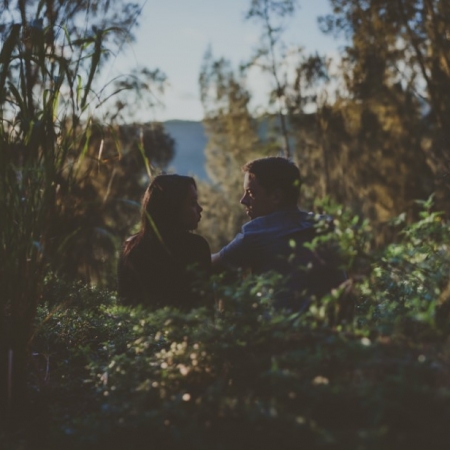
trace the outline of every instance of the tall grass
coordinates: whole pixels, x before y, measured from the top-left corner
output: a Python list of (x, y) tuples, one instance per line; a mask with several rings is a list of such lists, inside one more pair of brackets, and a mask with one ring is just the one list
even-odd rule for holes
[(46, 250), (52, 240), (52, 224), (57, 216), (64, 197), (70, 190), (77, 177), (77, 170), (89, 144), (91, 132), (89, 105), (93, 96), (91, 88), (105, 50), (103, 41), (109, 31), (96, 31), (95, 35), (72, 42), (67, 31), (51, 23), (51, 15), (41, 20), (39, 7), (35, 18), (29, 18), (22, 2), (19, 23), (10, 25), (0, 53), (0, 313), (1, 390), (6, 398), (4, 416), (14, 419), (22, 412), (27, 350), (38, 303), (41, 297), (44, 274), (51, 261)]

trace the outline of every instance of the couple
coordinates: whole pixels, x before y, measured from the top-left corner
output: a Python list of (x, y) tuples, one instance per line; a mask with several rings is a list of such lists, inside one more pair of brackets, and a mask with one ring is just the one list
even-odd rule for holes
[(179, 175), (162, 175), (155, 177), (143, 197), (141, 230), (125, 242), (118, 268), (118, 284), (119, 296), (125, 304), (160, 307), (169, 305), (185, 309), (202, 306), (202, 296), (195, 293), (193, 287), (199, 279), (206, 280), (213, 269), (246, 268), (257, 274), (273, 271), (281, 274), (286, 281), (284, 289), (276, 297), (276, 306), (297, 310), (305, 309), (311, 296), (321, 297), (344, 281), (345, 277), (332, 254), (313, 252), (303, 245), (315, 239), (316, 231), (312, 215), (297, 209), (300, 185), (300, 174), (296, 165), (287, 159), (280, 157), (268, 157), (249, 162), (243, 167), (244, 177), (244, 194), (240, 201), (251, 220), (243, 226), (242, 231), (227, 245), (217, 253), (211, 255), (209, 246), (205, 239), (189, 232), (197, 228), (202, 209), (198, 203), (196, 185), (193, 178)]

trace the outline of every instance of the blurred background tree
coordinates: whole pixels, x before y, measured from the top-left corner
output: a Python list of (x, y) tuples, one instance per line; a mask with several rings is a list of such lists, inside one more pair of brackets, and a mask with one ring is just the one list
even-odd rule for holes
[[(448, 195), (448, 185), (439, 182), (448, 169), (448, 119), (448, 96), (450, 92), (450, 75), (448, 61), (450, 15), (448, 2), (438, 0), (422, 1), (348, 1), (332, 0), (333, 14), (321, 19), (322, 30), (331, 34), (345, 34), (350, 44), (343, 50), (340, 76), (342, 81), (334, 103), (326, 108), (326, 123), (329, 127), (330, 117), (339, 117), (348, 135), (346, 152), (339, 148), (346, 167), (344, 180), (356, 180), (349, 200), (353, 203), (358, 202), (357, 198), (369, 200), (365, 206), (360, 199), (361, 209), (370, 219), (383, 222), (393, 215), (403, 212), (414, 214), (414, 200), (425, 197), (436, 189), (439, 208), (449, 209), (444, 200)], [(348, 185), (342, 192), (352, 191)]]
[[(450, 36), (450, 4), (441, 0), (384, 0), (330, 0), (332, 14), (320, 18), (319, 25), (324, 33), (347, 38), (339, 56), (334, 58), (305, 53), (299, 46), (286, 46), (282, 34), (288, 18), (298, 10), (296, 1), (251, 0), (246, 18), (261, 24), (261, 44), (228, 85), (236, 92), (245, 92), (245, 110), (253, 127), (252, 137), (239, 142), (241, 161), (229, 144), (237, 132), (250, 128), (243, 125), (239, 128), (211, 126), (211, 117), (232, 117), (231, 110), (224, 109), (225, 87), (231, 70), (225, 60), (210, 61), (204, 66), (200, 80), (202, 97), (205, 108), (205, 124), (210, 140), (207, 150), (208, 167), (227, 168), (228, 174), (221, 177), (221, 189), (232, 192), (235, 203), (239, 199), (240, 187), (233, 174), (239, 173), (237, 166), (256, 156), (271, 154), (289, 154), (299, 164), (303, 180), (301, 202), (303, 207), (312, 208), (316, 198), (328, 196), (368, 218), (378, 226), (377, 241), (381, 243), (393, 238), (389, 224), (391, 217), (404, 213), (408, 221), (418, 217), (416, 199), (427, 199), (431, 193), (436, 192), (436, 207), (449, 212), (449, 154)], [(271, 92), (256, 110), (250, 110), (251, 88), (249, 82), (256, 75), (267, 79)], [(205, 93), (211, 93), (211, 79), (220, 94), (205, 101)], [(236, 215), (235, 233), (244, 218)]]
[(46, 249), (52, 256), (52, 270), (61, 276), (72, 279), (81, 279), (87, 282), (111, 288), (115, 288), (117, 254), (124, 240), (138, 223), (140, 216), (140, 201), (153, 173), (163, 170), (173, 157), (175, 145), (173, 140), (165, 131), (160, 123), (103, 124), (97, 121), (93, 127), (86, 152), (79, 166), (77, 181), (60, 201), (63, 211), (58, 220), (52, 221), (52, 246)]
[(241, 167), (248, 161), (268, 151), (258, 135), (258, 122), (249, 111), (250, 94), (245, 87), (245, 80), (242, 73), (235, 73), (229, 61), (222, 58), (216, 60), (209, 49), (205, 55), (199, 79), (202, 103), (205, 111), (204, 126), (208, 141), (205, 151), (207, 172), (213, 185), (203, 183), (199, 191), (201, 203), (204, 207), (203, 218), (198, 231), (207, 238), (214, 252), (230, 241), (245, 219), (245, 214), (239, 200), (242, 189), (242, 178)]

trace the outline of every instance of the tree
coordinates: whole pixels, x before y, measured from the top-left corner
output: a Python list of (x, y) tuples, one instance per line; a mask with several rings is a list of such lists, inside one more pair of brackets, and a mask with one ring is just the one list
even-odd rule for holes
[[(204, 124), (208, 142), (205, 152), (206, 156), (206, 170), (215, 187), (211, 189), (203, 186), (200, 192), (201, 196), (200, 200), (205, 206), (204, 217), (200, 225), (200, 229), (208, 238), (212, 247), (217, 249), (229, 241), (234, 235), (244, 220), (244, 214), (238, 202), (242, 189), (242, 176), (240, 168), (249, 160), (257, 155), (267, 151), (258, 136), (258, 124), (249, 111), (248, 106), (250, 99), (250, 95), (244, 86), (244, 78), (234, 73), (229, 62), (224, 59), (215, 60), (210, 50), (205, 55), (199, 81), (202, 101), (205, 113)], [(210, 230), (215, 230), (212, 236)]]
[(261, 44), (245, 68), (257, 66), (263, 71), (270, 73), (273, 80), (274, 86), (272, 93), (272, 97), (277, 106), (277, 113), (281, 129), (281, 134), (283, 141), (283, 150), (284, 154), (287, 158), (291, 157), (292, 153), (287, 120), (286, 91), (287, 78), (286, 73), (282, 74), (280, 60), (286, 59), (286, 55), (283, 54), (281, 37), (284, 30), (284, 26), (282, 22), (285, 17), (290, 16), (294, 13), (296, 5), (295, 0), (252, 0), (251, 4), (246, 16), (247, 20), (254, 20), (262, 24)]
[(368, 104), (381, 97), (384, 103), (388, 102), (404, 116), (402, 120), (408, 135), (416, 141), (409, 151), (411, 162), (417, 161), (416, 169), (428, 167), (434, 172), (435, 184), (442, 207), (446, 207), (444, 200), (448, 194), (449, 185), (436, 182), (448, 172), (450, 158), (448, 148), (450, 128), (450, 59), (448, 51), (450, 43), (449, 29), (450, 23), (450, 4), (445, 0), (380, 0), (331, 0), (334, 15), (322, 18), (323, 31), (336, 34), (345, 33), (352, 41), (352, 45), (346, 48), (344, 60), (347, 74), (345, 80), (350, 94), (356, 102)]

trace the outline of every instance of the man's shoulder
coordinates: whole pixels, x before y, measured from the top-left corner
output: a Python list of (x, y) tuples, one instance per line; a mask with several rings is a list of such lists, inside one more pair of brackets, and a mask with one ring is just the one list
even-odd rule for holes
[(310, 229), (314, 227), (316, 222), (315, 214), (313, 213), (304, 211), (297, 208), (293, 208), (285, 210), (277, 211), (271, 214), (254, 219), (244, 225), (242, 231), (244, 236), (249, 236), (262, 233), (277, 233), (288, 230), (291, 231), (300, 231)]

